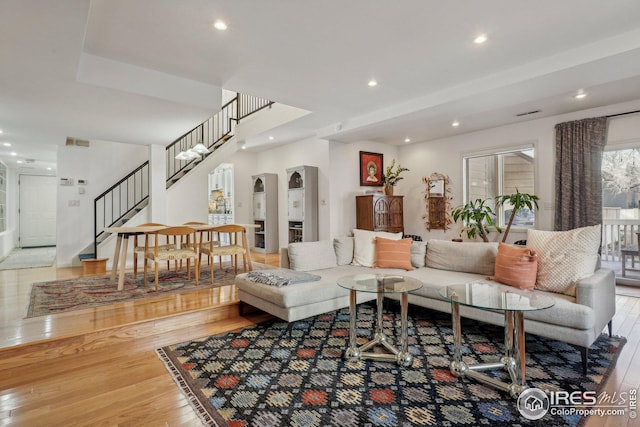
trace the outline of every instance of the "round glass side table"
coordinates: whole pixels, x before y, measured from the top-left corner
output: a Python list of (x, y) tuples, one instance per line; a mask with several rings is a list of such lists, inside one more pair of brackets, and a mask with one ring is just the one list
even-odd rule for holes
[[(445, 286), (439, 289), (440, 296), (451, 303), (452, 321), (452, 326), (454, 338), (454, 357), (450, 365), (450, 369), (453, 374), (460, 377), (468, 377), (510, 393), (514, 398), (526, 389), (526, 364), (524, 318), (524, 312), (529, 311), (541, 310), (552, 307), (555, 303), (554, 299), (538, 291), (527, 291), (496, 283), (478, 282)], [(504, 338), (505, 354), (497, 361), (493, 363), (481, 363), (472, 365), (465, 363), (462, 358), (461, 327), (459, 305), (504, 312)], [(505, 369), (509, 374), (511, 383), (507, 383), (481, 373), (480, 370)]]

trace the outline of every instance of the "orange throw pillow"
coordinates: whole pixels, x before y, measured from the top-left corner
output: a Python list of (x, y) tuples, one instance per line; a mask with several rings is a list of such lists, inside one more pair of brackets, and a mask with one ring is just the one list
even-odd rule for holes
[(495, 262), (495, 280), (501, 283), (519, 288), (520, 289), (533, 290), (536, 282), (538, 258), (536, 252), (526, 247), (521, 247), (500, 243), (498, 249), (498, 253)]
[(412, 239), (408, 238), (397, 240), (392, 240), (379, 237), (376, 237), (375, 242), (375, 251), (376, 257), (375, 266), (379, 268), (397, 268), (407, 270), (412, 270), (413, 268), (411, 262), (411, 247)]

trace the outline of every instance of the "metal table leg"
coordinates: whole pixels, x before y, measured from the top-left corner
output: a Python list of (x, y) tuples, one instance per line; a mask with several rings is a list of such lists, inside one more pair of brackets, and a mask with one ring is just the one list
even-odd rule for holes
[[(381, 291), (377, 293), (376, 323), (374, 334), (374, 338), (361, 346), (357, 347), (356, 334), (356, 290), (350, 290), (350, 320), (349, 345), (345, 352), (345, 358), (359, 358), (386, 361), (394, 361), (398, 364), (404, 366), (408, 366), (413, 362), (413, 357), (408, 350), (408, 311), (407, 292), (402, 292), (401, 297), (401, 336), (400, 338), (401, 346), (400, 350), (393, 346), (388, 336), (384, 333), (383, 322), (383, 311), (384, 293)], [(366, 351), (380, 344), (390, 353), (376, 353)]]
[(350, 326), (349, 335), (349, 346), (345, 352), (345, 358), (360, 358), (360, 351), (357, 345), (356, 326), (357, 307), (356, 303), (356, 299), (357, 291), (353, 290), (350, 290), (349, 299)]
[[(521, 311), (505, 310), (504, 340), (505, 352), (498, 362), (481, 363), (469, 365), (462, 361), (462, 350), (459, 306), (457, 302), (452, 301), (452, 326), (454, 338), (454, 355), (453, 360), (450, 364), (450, 372), (459, 377), (468, 377), (501, 390), (509, 392), (515, 398), (526, 389), (526, 359), (525, 346), (524, 317)], [(494, 369), (505, 369), (509, 374), (511, 382), (507, 383), (479, 372)]]

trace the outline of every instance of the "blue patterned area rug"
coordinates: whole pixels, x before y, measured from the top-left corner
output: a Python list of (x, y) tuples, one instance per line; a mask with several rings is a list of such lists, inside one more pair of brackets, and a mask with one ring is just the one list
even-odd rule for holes
[[(165, 347), (156, 351), (206, 425), (238, 427), (296, 426), (305, 427), (334, 426), (522, 426), (576, 426), (587, 420), (577, 413), (561, 416), (548, 413), (540, 420), (530, 421), (521, 416), (516, 406), (516, 400), (507, 394), (468, 379), (458, 379), (450, 373), (448, 366), (453, 354), (450, 315), (411, 306), (409, 342), (414, 361), (411, 367), (400, 367), (393, 363), (366, 360), (346, 361), (341, 357), (348, 342), (349, 314), (345, 309), (296, 322), (291, 332), (284, 321), (272, 321), (249, 328)], [(611, 371), (626, 339), (602, 335), (590, 349), (589, 373), (583, 377), (579, 351), (565, 343), (527, 335), (527, 383), (542, 390), (584, 391), (598, 392)], [(463, 319), (462, 329), (467, 363), (494, 361), (502, 352), (503, 328)], [(370, 339), (375, 320), (374, 308), (366, 304), (358, 306), (358, 341)], [(389, 334), (399, 335), (399, 316), (385, 313), (385, 328)]]

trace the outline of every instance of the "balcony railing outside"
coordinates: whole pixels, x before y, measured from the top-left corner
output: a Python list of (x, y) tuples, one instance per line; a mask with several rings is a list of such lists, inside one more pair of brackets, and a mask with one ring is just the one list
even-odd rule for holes
[(620, 250), (626, 246), (638, 244), (638, 240), (637, 233), (640, 232), (640, 219), (603, 219), (601, 253), (602, 261), (620, 261)]

